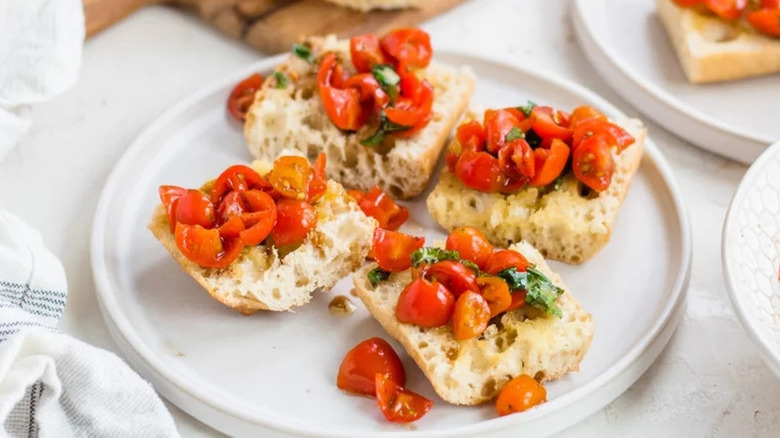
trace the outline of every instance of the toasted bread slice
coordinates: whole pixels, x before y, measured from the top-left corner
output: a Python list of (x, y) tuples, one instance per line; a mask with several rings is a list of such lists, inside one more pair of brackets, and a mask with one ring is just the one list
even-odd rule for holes
[(373, 10), (391, 10), (409, 8), (419, 8), (422, 4), (424, 0), (325, 0), (338, 5), (365, 12)]
[(780, 72), (780, 39), (768, 37), (758, 33), (745, 23), (730, 23), (712, 15), (705, 15), (695, 9), (681, 8), (669, 0), (657, 0), (657, 12), (674, 46), (681, 65), (689, 81), (695, 83), (725, 81)]
[(505, 313), (498, 324), (491, 324), (480, 337), (464, 341), (455, 340), (451, 326), (424, 328), (414, 325), (400, 323), (395, 316), (396, 303), (401, 292), (412, 280), (410, 271), (391, 274), (390, 279), (373, 287), (366, 274), (378, 266), (372, 263), (353, 275), (357, 293), (372, 315), (394, 339), (401, 343), (428, 378), (439, 396), (447, 402), (460, 405), (474, 405), (491, 400), (511, 378), (524, 374), (532, 375), (541, 382), (555, 380), (567, 373), (579, 370), (579, 366), (590, 345), (594, 331), (591, 315), (585, 311), (565, 287), (559, 276), (552, 271), (539, 252), (525, 241), (510, 247), (521, 253), (554, 284), (566, 291), (556, 300), (563, 313), (563, 318), (547, 315), (532, 307), (527, 306)]
[[(434, 63), (419, 73), (431, 82), (435, 90), (435, 98), (433, 106), (434, 118), (426, 127), (410, 139), (397, 139), (392, 136), (386, 138), (385, 143), (376, 148), (366, 147), (359, 141), (370, 136), (377, 126), (365, 126), (355, 133), (347, 133), (340, 130), (330, 121), (322, 106), (316, 83), (317, 66), (292, 54), (289, 59), (276, 69), (288, 78), (286, 87), (279, 89), (276, 79), (271, 75), (258, 93), (247, 115), (245, 126), (245, 137), (253, 157), (270, 160), (276, 158), (282, 149), (288, 148), (300, 151), (312, 159), (324, 151), (329, 159), (326, 170), (328, 176), (350, 188), (367, 190), (376, 185), (397, 198), (408, 198), (419, 194), (425, 189), (439, 155), (443, 148), (451, 131), (466, 107), (474, 87), (474, 77), (465, 66), (459, 69)], [(350, 60), (349, 41), (329, 36), (325, 38), (312, 38), (307, 41), (315, 58), (329, 51), (335, 51), (341, 59)], [(344, 62), (346, 70), (352, 69), (350, 62)]]
[[(281, 311), (290, 310), (305, 304), (311, 300), (313, 292), (318, 289), (326, 291), (332, 288), (336, 282), (362, 265), (371, 246), (376, 220), (365, 216), (356, 203), (346, 192), (341, 185), (333, 181), (328, 181), (327, 190), (321, 199), (314, 204), (318, 214), (318, 222), (300, 246), (288, 253), (282, 255), (274, 246), (262, 245), (245, 248), (241, 256), (228, 267), (220, 269), (203, 268), (185, 257), (177, 248), (164, 206), (160, 204), (155, 209), (148, 227), (184, 270), (204, 287), (213, 298), (245, 315), (249, 315), (261, 310)], [(271, 169), (270, 164), (257, 162), (252, 164), (262, 175)]]

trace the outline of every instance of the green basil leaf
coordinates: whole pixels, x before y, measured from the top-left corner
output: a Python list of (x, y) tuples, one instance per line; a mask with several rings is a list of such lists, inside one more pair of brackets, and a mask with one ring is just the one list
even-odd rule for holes
[(559, 190), (562, 186), (564, 178), (564, 174), (563, 172), (554, 180), (553, 185), (554, 183), (554, 190)]
[(369, 272), (367, 275), (369, 280), (374, 288), (378, 284), (388, 279), (390, 275), (390, 272), (384, 270), (378, 267)]
[(530, 117), (532, 110), (538, 105), (532, 101), (528, 100), (525, 106), (519, 106), (518, 109), (523, 112), (526, 117)]
[(311, 48), (303, 44), (299, 44), (295, 43), (297, 44), (293, 44), (292, 50), (295, 55), (302, 59), (306, 61), (310, 64), (314, 62), (314, 57), (311, 51)]
[(506, 134), (505, 139), (506, 142), (508, 142), (519, 139), (523, 139), (525, 138), (525, 134), (520, 128), (516, 127), (512, 127), (510, 131)]
[(282, 72), (278, 71), (277, 71), (275, 72), (274, 73), (274, 77), (277, 83), (275, 87), (275, 88), (279, 89), (283, 89), (287, 87), (288, 81), (286, 76)]
[(377, 64), (372, 67), (372, 74), (376, 79), (382, 89), (390, 97), (391, 105), (394, 104), (398, 94), (399, 89), (400, 77), (391, 65), (385, 65)]
[(481, 272), (481, 271), (478, 265), (477, 265), (473, 262), (469, 260), (464, 259), (460, 259), (460, 263), (469, 268), (477, 272), (478, 276)]
[(416, 267), (424, 263), (431, 264), (445, 260), (459, 260), (460, 258), (458, 251), (450, 251), (436, 247), (424, 247), (413, 252), (411, 256), (412, 266)]
[(557, 297), (565, 291), (550, 282), (550, 281), (545, 275), (534, 268), (529, 267), (526, 271), (520, 272), (514, 267), (500, 271), (497, 275), (506, 281), (512, 291), (526, 290), (526, 303), (538, 308), (548, 314), (553, 316), (562, 317), (562, 311), (556, 303)]

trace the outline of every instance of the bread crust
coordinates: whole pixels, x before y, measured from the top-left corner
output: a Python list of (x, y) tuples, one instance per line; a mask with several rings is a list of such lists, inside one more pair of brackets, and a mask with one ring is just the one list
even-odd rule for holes
[(364, 12), (367, 12), (373, 10), (390, 10), (410, 8), (420, 8), (423, 0), (325, 0), (331, 3), (357, 10)]

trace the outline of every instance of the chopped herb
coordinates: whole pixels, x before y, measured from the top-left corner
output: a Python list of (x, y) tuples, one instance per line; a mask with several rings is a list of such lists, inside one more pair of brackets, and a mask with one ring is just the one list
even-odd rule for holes
[(532, 101), (528, 100), (526, 105), (524, 106), (519, 106), (518, 109), (523, 112), (526, 117), (530, 117), (532, 111), (537, 105)]
[(390, 272), (384, 270), (378, 267), (368, 272), (367, 276), (373, 287), (380, 283), (387, 280), (390, 276)]
[(499, 271), (498, 276), (506, 281), (512, 291), (525, 290), (527, 293), (526, 298), (526, 302), (550, 315), (562, 317), (562, 311), (556, 303), (557, 297), (564, 292), (562, 289), (552, 284), (546, 276), (537, 270), (530, 267), (524, 272), (520, 272), (514, 267)]
[(398, 85), (400, 82), (400, 77), (391, 65), (385, 65), (377, 64), (372, 67), (372, 73), (383, 90), (390, 98), (392, 104), (395, 100), (398, 94)]
[(275, 72), (274, 73), (274, 77), (277, 83), (275, 87), (275, 88), (280, 89), (286, 88), (287, 86), (288, 81), (286, 76), (282, 72), (278, 71), (277, 71)]
[(411, 256), (412, 266), (416, 267), (423, 263), (430, 264), (446, 260), (459, 260), (461, 255), (456, 251), (450, 251), (436, 247), (424, 247), (413, 252)]
[(559, 190), (562, 186), (564, 177), (563, 173), (557, 177), (554, 181), (553, 183), (554, 185), (554, 190)]
[(293, 44), (292, 50), (295, 55), (311, 64), (314, 62), (314, 57), (311, 51), (311, 48), (305, 45), (301, 44)]
[(404, 126), (394, 123), (387, 119), (384, 111), (382, 111), (380, 117), (380, 123), (376, 133), (371, 136), (361, 140), (361, 144), (371, 147), (375, 147), (381, 144), (385, 136), (390, 133), (408, 130), (411, 127)]
[(460, 263), (469, 268), (474, 270), (475, 271), (479, 274), (481, 272), (479, 266), (477, 265), (473, 262), (469, 260), (464, 259), (460, 259)]
[(508, 142), (519, 139), (523, 139), (525, 138), (525, 134), (520, 128), (516, 127), (512, 127), (510, 131), (506, 134), (505, 139)]
[(542, 139), (532, 128), (525, 133), (525, 139), (532, 148), (536, 148), (540, 146), (542, 142)]

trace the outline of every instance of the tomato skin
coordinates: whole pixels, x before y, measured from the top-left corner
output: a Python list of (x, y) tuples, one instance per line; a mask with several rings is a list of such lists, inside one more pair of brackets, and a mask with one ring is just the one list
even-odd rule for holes
[(508, 312), (516, 309), (524, 305), (527, 293), (527, 291), (515, 291), (511, 293), (511, 302), (509, 306), (505, 311)]
[(708, 8), (714, 13), (726, 20), (738, 20), (747, 6), (749, 0), (704, 0), (704, 2)]
[[(373, 102), (373, 107), (377, 109), (384, 107), (390, 103), (390, 98), (381, 87), (375, 77), (369, 73), (363, 73), (352, 76), (344, 82), (344, 88), (353, 88), (359, 91), (359, 96), (360, 102), (364, 103)], [(365, 107), (363, 109), (365, 112)]]
[(391, 121), (397, 124), (411, 128), (403, 131), (395, 132), (393, 135), (400, 138), (408, 138), (412, 136), (428, 125), (433, 116), (433, 110), (434, 90), (431, 84), (426, 80), (420, 80), (414, 73), (402, 73), (400, 85), (401, 95), (396, 99), (396, 103), (391, 107), (386, 107), (384, 110), (386, 117)]
[(492, 254), (494, 249), (492, 245), (480, 231), (472, 227), (457, 227), (447, 237), (445, 249), (453, 251), (457, 251), (462, 259), (468, 260), (474, 263), (482, 269)]
[(270, 234), (276, 225), (277, 215), (277, 210), (275, 202), (273, 198), (265, 192), (258, 190), (251, 190), (244, 193), (245, 200), (249, 208), (249, 212), (244, 213), (240, 216), (245, 227), (239, 234), (242, 241), (245, 245), (250, 246), (258, 245), (264, 241)]
[(535, 151), (535, 163), (536, 169), (534, 177), (529, 182), (529, 184), (536, 187), (542, 187), (552, 183), (562, 174), (568, 161), (570, 153), (569, 145), (558, 139), (553, 139), (550, 149), (544, 149), (540, 148)]
[(609, 122), (592, 119), (580, 123), (574, 132), (572, 144), (572, 150), (574, 150), (581, 144), (583, 140), (591, 136), (603, 136), (609, 147), (616, 145), (619, 153), (634, 143), (635, 141), (634, 137), (621, 127)]
[(373, 250), (375, 259), (381, 268), (387, 271), (394, 272), (399, 272), (411, 268), (411, 253), (423, 247), (425, 240), (423, 237), (417, 237), (408, 235), (404, 233), (379, 228), (375, 228), (373, 239)]
[(483, 296), (477, 293), (469, 291), (463, 294), (457, 299), (452, 316), (453, 322), (453, 330), (455, 338), (459, 340), (465, 340), (474, 338), (482, 334), (488, 325), (491, 313), (488, 303)]
[(228, 168), (220, 174), (215, 183), (210, 195), (211, 200), (214, 205), (219, 205), (226, 194), (231, 191), (241, 192), (255, 188), (262, 189), (270, 187), (270, 184), (251, 167), (244, 165), (235, 165)]
[(357, 201), (363, 212), (368, 216), (375, 218), (378, 222), (380, 228), (395, 231), (409, 219), (409, 209), (399, 205), (388, 195), (383, 192), (379, 186), (374, 186), (367, 194), (358, 190), (352, 190), (347, 193)]
[(535, 158), (534, 151), (528, 143), (523, 139), (518, 139), (505, 144), (498, 152), (499, 165), (504, 174), (510, 178), (520, 180), (524, 183), (535, 176)]
[(176, 244), (180, 252), (190, 260), (202, 267), (209, 268), (225, 268), (238, 258), (244, 246), (240, 239), (222, 239), (218, 229), (206, 229), (199, 225), (187, 225), (177, 222), (174, 234)]
[(321, 61), (317, 79), (320, 97), (324, 108), (330, 120), (340, 129), (347, 131), (356, 131), (364, 124), (367, 116), (360, 103), (360, 92), (354, 88), (342, 89), (338, 87), (343, 80), (343, 71), (333, 52), (328, 52)]
[(181, 223), (185, 225), (199, 225), (206, 229), (213, 228), (215, 224), (215, 216), (214, 207), (208, 196), (199, 190), (189, 189), (175, 201), (175, 212), (174, 219), (176, 223)]
[(464, 151), (460, 156), (455, 166), (455, 173), (464, 185), (472, 189), (488, 193), (497, 192), (503, 187), (503, 176), (498, 159), (486, 152), (480, 152)]
[(496, 409), (499, 416), (501, 416), (524, 411), (532, 407), (540, 404), (546, 402), (546, 389), (529, 375), (523, 374), (507, 382), (502, 389), (496, 401)]
[(505, 109), (493, 110), (488, 109), (484, 115), (484, 131), (486, 139), (486, 150), (491, 153), (496, 154), (508, 142), (506, 138), (507, 134), (514, 128), (519, 127), (520, 121), (514, 113)]
[(321, 198), (327, 190), (327, 183), (325, 170), (326, 166), (326, 157), (325, 153), (320, 153), (314, 164), (311, 168), (308, 179), (306, 200), (311, 204), (313, 204)]
[(381, 49), (379, 39), (373, 34), (366, 34), (353, 37), (350, 40), (350, 50), (352, 62), (356, 70), (361, 73), (369, 73), (374, 65), (386, 63), (385, 55)]
[(380, 39), (380, 44), (385, 53), (396, 60), (399, 71), (403, 71), (406, 67), (415, 68), (424, 68), (428, 66), (432, 57), (432, 49), (429, 35), (420, 29), (416, 28), (401, 28), (392, 31)]
[(268, 176), (268, 180), (272, 188), (278, 192), (283, 196), (292, 199), (303, 199), (307, 197), (311, 171), (308, 160), (300, 156), (282, 156), (274, 161), (273, 168)]
[(461, 150), (470, 149), (476, 152), (483, 151), (486, 139), (486, 135), (481, 123), (475, 120), (473, 120), (466, 123), (464, 123), (458, 126), (455, 137), (460, 145)]
[(515, 267), (520, 272), (526, 271), (529, 264), (525, 257), (517, 251), (506, 249), (493, 253), (486, 263), (484, 270), (487, 274), (495, 275), (507, 268)]
[(614, 162), (611, 153), (603, 136), (592, 136), (583, 140), (573, 153), (572, 164), (572, 169), (575, 177), (588, 187), (597, 192), (601, 192), (607, 189), (610, 185), (614, 169)]
[(236, 119), (240, 121), (244, 121), (250, 105), (253, 103), (255, 94), (261, 87), (263, 83), (263, 77), (259, 74), (253, 74), (236, 85), (230, 94), (227, 103), (227, 108), (230, 114)]
[(780, 5), (777, 9), (765, 9), (751, 12), (747, 14), (746, 19), (754, 28), (760, 32), (772, 37), (780, 38)]
[(188, 189), (176, 186), (164, 185), (158, 188), (158, 193), (162, 203), (166, 210), (171, 232), (175, 231), (175, 207), (178, 200)]
[(396, 308), (396, 317), (401, 323), (413, 324), (423, 327), (437, 327), (447, 324), (452, 314), (455, 299), (450, 291), (439, 282), (430, 282), (423, 278), (416, 278), (400, 294)]
[(456, 297), (467, 291), (479, 292), (480, 288), (478, 285), (476, 272), (457, 261), (453, 260), (444, 260), (425, 267), (422, 271), (422, 276), (427, 280), (440, 283), (451, 293)]
[(291, 245), (300, 243), (316, 225), (317, 221), (317, 211), (307, 202), (302, 200), (282, 199), (277, 202), (276, 208), (277, 210), (277, 220), (272, 232), (275, 246)]
[[(575, 129), (582, 123), (594, 120), (597, 121), (607, 122), (608, 121), (606, 116), (594, 107), (585, 105), (575, 108), (571, 115), (570, 126), (571, 129)], [(704, 0), (695, 0), (700, 1)]]
[(341, 364), (338, 372), (337, 381), (338, 388), (346, 391), (374, 396), (376, 392), (376, 374), (386, 375), (391, 381), (398, 385), (403, 386), (406, 380), (405, 371), (399, 357), (388, 342), (381, 338), (375, 337), (363, 341), (348, 351)]
[(507, 283), (499, 277), (484, 276), (477, 279), (477, 284), (479, 285), (481, 294), (488, 304), (490, 311), (490, 318), (506, 311), (512, 303), (512, 297)]
[(387, 420), (396, 423), (407, 423), (415, 421), (419, 419), (429, 412), (433, 405), (432, 401), (412, 391), (405, 388), (398, 384), (388, 375), (378, 373), (375, 377), (376, 397), (378, 406)]
[[(567, 126), (562, 126), (563, 121), (560, 112), (556, 112), (554, 108), (543, 106), (535, 106), (531, 112), (530, 118), (532, 128), (541, 138), (556, 138), (567, 142), (571, 140), (573, 133)], [(557, 123), (555, 119), (559, 119)]]

